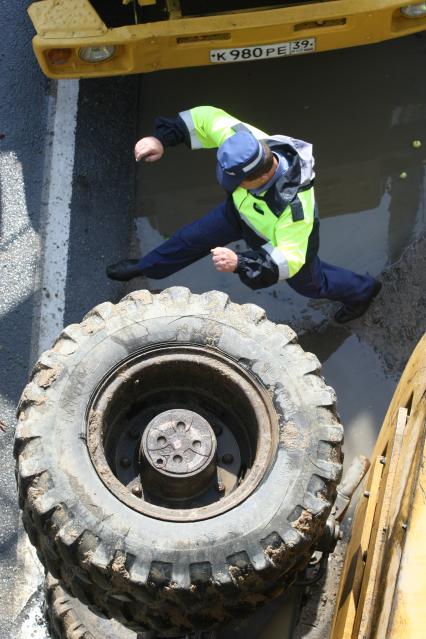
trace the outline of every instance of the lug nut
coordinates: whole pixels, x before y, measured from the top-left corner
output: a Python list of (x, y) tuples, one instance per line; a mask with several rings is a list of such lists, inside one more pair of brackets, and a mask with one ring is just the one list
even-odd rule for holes
[(129, 458), (125, 457), (123, 457), (122, 459), (121, 457), (120, 463), (123, 468), (127, 468), (130, 466), (131, 462)]
[(225, 487), (223, 482), (222, 481), (218, 481), (217, 486), (217, 492), (222, 493), (225, 491)]
[(222, 458), (223, 463), (227, 464), (231, 464), (233, 462), (234, 458), (232, 454), (228, 453), (227, 453), (223, 455)]
[(142, 496), (142, 490), (141, 486), (137, 485), (136, 485), (132, 487), (132, 492), (135, 496), (140, 497)]

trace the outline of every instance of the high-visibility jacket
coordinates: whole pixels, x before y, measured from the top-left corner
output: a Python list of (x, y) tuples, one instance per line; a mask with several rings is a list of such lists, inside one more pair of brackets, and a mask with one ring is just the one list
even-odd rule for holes
[(243, 282), (253, 288), (268, 286), (280, 280), (290, 278), (295, 275), (310, 257), (317, 253), (319, 242), (319, 235), (313, 184), (314, 176), (314, 161), (311, 144), (283, 135), (270, 136), (261, 130), (230, 115), (220, 108), (209, 106), (199, 106), (179, 113), (177, 119), (157, 118), (155, 136), (159, 138), (165, 146), (172, 146), (184, 141), (191, 149), (216, 148), (242, 127), (249, 129), (255, 137), (266, 142), (274, 153), (285, 156), (289, 168), (266, 192), (256, 195), (241, 187), (236, 188), (229, 196), (229, 203), (241, 220), (247, 231), (244, 236), (253, 250), (239, 253), (237, 271)]

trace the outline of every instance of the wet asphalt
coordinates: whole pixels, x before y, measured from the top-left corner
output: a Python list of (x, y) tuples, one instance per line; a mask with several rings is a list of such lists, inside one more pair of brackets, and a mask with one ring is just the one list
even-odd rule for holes
[[(172, 115), (198, 103), (216, 104), (269, 131), (286, 133), (314, 142), (317, 165), (317, 193), (322, 219), (322, 255), (347, 267), (368, 270), (375, 275), (395, 260), (426, 227), (424, 153), (414, 153), (411, 140), (421, 138), (426, 149), (426, 89), (424, 81), (426, 38), (424, 34), (389, 43), (289, 60), (160, 73), (151, 76), (80, 81), (65, 314), (65, 324), (79, 322), (86, 311), (104, 300), (118, 301), (129, 289), (141, 286), (140, 280), (127, 285), (106, 280), (105, 265), (150, 247), (219, 200), (221, 192), (214, 182), (214, 154), (196, 155), (185, 149), (173, 149), (159, 166), (135, 167), (132, 147), (138, 136), (150, 133), (155, 114)], [(0, 336), (0, 421), (0, 501), (0, 639), (13, 638), (14, 595), (19, 583), (16, 552), (19, 516), (15, 493), (12, 452), (15, 408), (37, 354), (35, 350), (38, 307), (38, 274), (43, 240), (44, 174), (48, 104), (52, 85), (40, 72), (31, 51), (32, 26), (26, 15), (26, 3), (0, 1), (0, 23), (14, 26), (4, 30), (0, 50), (0, 169), (1, 173)], [(197, 291), (213, 288), (227, 291), (236, 302), (251, 301), (265, 307), (271, 320), (289, 323), (300, 333), (303, 346), (319, 355), (327, 381), (336, 388), (345, 422), (359, 425), (346, 435), (355, 452), (361, 438), (370, 449), (396, 382), (377, 354), (359, 340), (350, 327), (338, 328), (331, 326), (329, 304), (311, 304), (278, 286), (257, 295), (212, 270), (207, 260), (164, 282), (147, 282), (154, 288), (181, 283)], [(362, 383), (369, 394), (361, 406), (357, 399)]]

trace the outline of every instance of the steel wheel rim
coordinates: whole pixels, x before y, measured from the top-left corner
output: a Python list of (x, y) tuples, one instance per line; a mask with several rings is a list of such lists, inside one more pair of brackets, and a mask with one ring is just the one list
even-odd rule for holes
[[(93, 393), (86, 412), (86, 432), (89, 454), (97, 474), (108, 489), (122, 502), (134, 510), (153, 518), (170, 521), (196, 521), (211, 518), (228, 511), (240, 504), (255, 490), (267, 472), (276, 453), (278, 441), (278, 420), (269, 392), (253, 374), (228, 355), (216, 350), (183, 344), (177, 345), (162, 345), (138, 351), (121, 361), (108, 372)], [(248, 460), (250, 464), (241, 482), (233, 489), (207, 505), (166, 507), (161, 501), (156, 503), (135, 491), (136, 483), (123, 480), (126, 465), (130, 474), (135, 472), (134, 452), (127, 458), (122, 457), (117, 465), (117, 451), (124, 436), (120, 430), (124, 412), (130, 424), (134, 412), (136, 420), (158, 410), (158, 397), (162, 390), (166, 391), (169, 385), (173, 397), (186, 398), (189, 392), (201, 405), (207, 396), (213, 407), (223, 409), (225, 404), (232, 404), (224, 418), (233, 423), (224, 425), (232, 432), (226, 436), (229, 443), (233, 434), (239, 448), (241, 458), (235, 462), (242, 467)], [(147, 424), (142, 424), (132, 446), (139, 446)], [(222, 456), (219, 461), (219, 475), (224, 463)], [(148, 407), (146, 414), (139, 407), (144, 406), (144, 400)], [(213, 424), (213, 428), (220, 428), (220, 417), (218, 423)], [(149, 406), (150, 400), (156, 402), (155, 406)], [(244, 427), (244, 437), (240, 436)], [(194, 387), (199, 381), (199, 388)]]

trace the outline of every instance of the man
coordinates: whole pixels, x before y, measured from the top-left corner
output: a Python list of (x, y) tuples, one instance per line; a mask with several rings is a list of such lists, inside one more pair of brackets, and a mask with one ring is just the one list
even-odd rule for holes
[[(324, 298), (341, 302), (341, 306), (335, 315), (335, 320), (342, 324), (362, 315), (380, 290), (382, 284), (368, 275), (360, 275), (345, 269), (322, 262), (317, 255), (319, 246), (319, 223), (314, 194), (314, 161), (311, 144), (282, 135), (270, 136), (251, 125), (243, 123), (221, 109), (210, 106), (201, 106), (182, 112), (175, 118), (157, 118), (154, 136), (144, 137), (135, 146), (135, 160), (156, 161), (162, 157), (165, 148), (184, 142), (192, 149), (218, 148), (216, 173), (218, 181), (227, 193), (227, 199), (200, 219), (180, 229), (168, 240), (139, 260), (124, 260), (107, 267), (107, 276), (122, 282), (141, 275), (160, 280), (211, 253), (214, 266), (220, 272), (236, 273), (242, 282), (253, 289), (268, 287), (284, 279), (298, 293), (311, 298)], [(249, 249), (238, 253), (224, 246), (241, 238), (246, 241)]]

